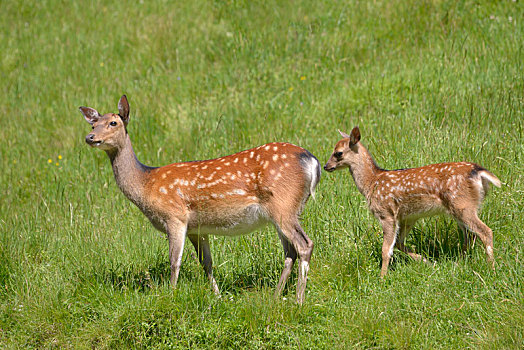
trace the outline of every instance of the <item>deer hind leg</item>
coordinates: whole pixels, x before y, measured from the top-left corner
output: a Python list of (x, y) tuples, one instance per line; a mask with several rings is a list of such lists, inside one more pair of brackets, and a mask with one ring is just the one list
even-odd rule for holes
[(483, 243), (485, 247), (488, 262), (493, 270), (494, 268), (493, 240), (493, 234), (491, 229), (486, 225), (478, 218), (476, 210), (465, 210), (462, 214), (457, 220), (461, 222), (479, 238)]
[(187, 229), (187, 224), (177, 220), (173, 220), (167, 224), (167, 232), (169, 244), (169, 253), (171, 272), (170, 281), (173, 287), (176, 286), (179, 274), (182, 258), (183, 251)]
[(457, 220), (457, 223), (462, 233), (463, 240), (462, 243), (462, 253), (465, 254), (471, 245), (471, 244), (474, 239), (474, 237), (463, 222)]
[(390, 260), (393, 254), (393, 250), (395, 245), (399, 228), (398, 222), (392, 219), (390, 220), (382, 220), (381, 222), (383, 230), (382, 260), (381, 273), (381, 277), (384, 277), (387, 273), (388, 268)]
[[(300, 259), (299, 273), (297, 285), (297, 304), (303, 304), (305, 292), (307, 281), (307, 276), (309, 269), (309, 264), (314, 245), (310, 238), (306, 234), (296, 219), (289, 223), (275, 224), (288, 243)], [(291, 261), (293, 261), (293, 256), (290, 248), (286, 254), (286, 263), (281, 276), (277, 289), (279, 293), (288, 277), (292, 267)]]
[(400, 222), (398, 237), (396, 241), (396, 247), (401, 251), (408, 255), (416, 261), (421, 261), (427, 263), (427, 260), (420, 255), (411, 250), (409, 247), (405, 246), (405, 240), (407, 235), (411, 230), (415, 223), (414, 221), (409, 222), (407, 221)]
[(278, 226), (276, 226), (284, 250), (285, 256), (284, 268), (280, 277), (275, 294), (276, 297), (282, 294), (284, 288), (287, 280), (291, 272), (297, 257), (297, 253), (291, 242), (290, 243)]
[(212, 268), (212, 259), (211, 255), (209, 242), (208, 235), (189, 235), (188, 237), (197, 252), (198, 258), (211, 284), (213, 290), (216, 295), (220, 294), (218, 286), (214, 278)]

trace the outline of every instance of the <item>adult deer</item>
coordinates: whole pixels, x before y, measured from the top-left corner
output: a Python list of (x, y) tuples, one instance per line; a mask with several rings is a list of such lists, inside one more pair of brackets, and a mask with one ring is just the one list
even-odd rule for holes
[(100, 115), (97, 110), (87, 107), (79, 108), (88, 123), (92, 125), (92, 132), (86, 136), (86, 142), (91, 146), (104, 150), (109, 157), (117, 184), (122, 191), (147, 217), (157, 229), (167, 234), (171, 272), (170, 281), (174, 287), (177, 283), (186, 235), (194, 246), (215, 293), (219, 294), (218, 286), (213, 276), (208, 234), (231, 236), (250, 232), (270, 222), (275, 226), (284, 249), (285, 263), (276, 291), (277, 296), (281, 294), (297, 257), (300, 259), (299, 273), (296, 292), (298, 304), (303, 303), (313, 243), (300, 226), (299, 216), (310, 195), (314, 195), (314, 190), (320, 179), (320, 164), (312, 154), (303, 148), (287, 143), (271, 143), (217, 159), (176, 163), (156, 168), (143, 165), (135, 156), (127, 129), (129, 118), (129, 105), (125, 94), (118, 102), (118, 114), (111, 113)]
[(474, 163), (464, 162), (434, 164), (417, 168), (394, 170), (386, 170), (379, 168), (370, 154), (360, 141), (360, 130), (356, 126), (349, 135), (339, 131), (343, 139), (336, 144), (334, 151), (324, 168), (328, 172), (349, 168), (358, 189), (366, 198), (369, 209), (380, 222), (383, 229), (382, 261), (381, 276), (385, 276), (395, 246), (417, 261), (424, 260), (421, 255), (415, 253), (405, 246), (405, 237), (419, 218), (444, 213), (451, 215), (458, 223), (464, 235), (464, 250), (468, 249), (469, 239), (468, 230), (473, 231), (485, 246), (488, 261), (494, 268), (493, 243), (493, 231), (478, 218), (477, 213), (490, 184), (500, 187), (501, 182), (494, 174)]

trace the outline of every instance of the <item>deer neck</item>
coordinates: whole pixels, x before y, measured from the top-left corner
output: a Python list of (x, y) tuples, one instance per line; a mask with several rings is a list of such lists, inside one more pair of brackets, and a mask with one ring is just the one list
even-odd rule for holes
[(357, 144), (358, 149), (357, 152), (359, 159), (354, 165), (350, 166), (350, 171), (358, 189), (366, 199), (371, 195), (373, 187), (377, 179), (379, 174), (383, 171), (376, 163), (367, 149), (360, 143)]
[(142, 164), (137, 158), (135, 154), (128, 134), (126, 134), (124, 144), (116, 150), (112, 152), (108, 151), (107, 153), (110, 159), (117, 184), (126, 197), (138, 206), (141, 202), (143, 197), (144, 186), (147, 174), (150, 168)]

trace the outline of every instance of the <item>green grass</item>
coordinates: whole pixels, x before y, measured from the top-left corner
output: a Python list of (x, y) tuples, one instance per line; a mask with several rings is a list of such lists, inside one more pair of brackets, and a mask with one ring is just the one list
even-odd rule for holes
[[(49, 0), (32, 2), (0, 1), (0, 199), (0, 348), (372, 348), (377, 349), (422, 348), (521, 349), (524, 343), (523, 267), (524, 149), (524, 8), (521, 1), (215, 1), (135, 1), (75, 2)], [(296, 274), (292, 275), (283, 299), (275, 300), (272, 295), (283, 265), (283, 252), (272, 227), (245, 237), (211, 239), (215, 272), (223, 297), (215, 298), (188, 243), (177, 290), (170, 289), (167, 242), (117, 189), (106, 154), (85, 146), (84, 139), (90, 128), (76, 108), (84, 104), (105, 112), (116, 112), (117, 99), (125, 92), (131, 103), (130, 132), (138, 158), (147, 165), (162, 165), (177, 161), (213, 158), (272, 141), (289, 141), (307, 148), (324, 164), (338, 138), (337, 128), (347, 131), (359, 124), (363, 141), (383, 168), (413, 167), (431, 163), (466, 160), (477, 162), (495, 173), (505, 184), (488, 195), (480, 216), (495, 232), (496, 271), (490, 271), (479, 241), (465, 256), (460, 256), (457, 226), (447, 217), (419, 222), (407, 243), (435, 263), (433, 267), (413, 262), (397, 251), (385, 281), (379, 281), (381, 234), (377, 221), (369, 213), (348, 172), (324, 173), (315, 200), (307, 204), (302, 224), (315, 243), (305, 305), (298, 307), (294, 301)]]

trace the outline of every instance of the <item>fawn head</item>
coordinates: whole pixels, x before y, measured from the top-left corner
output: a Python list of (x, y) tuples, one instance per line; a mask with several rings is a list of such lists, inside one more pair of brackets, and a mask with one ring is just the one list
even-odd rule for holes
[(97, 147), (106, 151), (112, 151), (118, 149), (122, 144), (125, 139), (127, 132), (126, 128), (129, 120), (129, 105), (126, 97), (124, 94), (120, 99), (118, 105), (119, 114), (109, 113), (102, 115), (95, 109), (88, 107), (79, 107), (79, 109), (88, 123), (92, 125), (92, 132), (86, 136), (86, 143), (93, 147)]
[(333, 153), (328, 161), (324, 167), (325, 170), (329, 172), (350, 167), (355, 164), (358, 160), (358, 147), (357, 145), (360, 139), (360, 131), (358, 126), (353, 128), (350, 135), (347, 134), (339, 130), (339, 132), (343, 138), (336, 145)]

